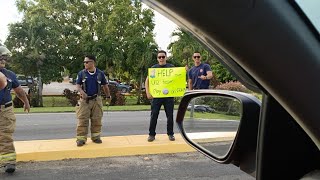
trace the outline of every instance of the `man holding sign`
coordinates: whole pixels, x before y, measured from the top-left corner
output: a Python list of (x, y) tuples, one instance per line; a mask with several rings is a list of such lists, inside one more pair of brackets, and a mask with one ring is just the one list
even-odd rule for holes
[[(168, 71), (159, 73), (156, 73), (155, 69), (151, 69), (153, 70), (149, 71), (148, 76), (146, 79), (145, 84), (146, 94), (148, 99), (152, 99), (151, 106), (151, 115), (149, 129), (149, 134), (148, 141), (151, 142), (155, 140), (156, 131), (155, 133), (159, 112), (162, 105), (164, 106), (164, 107), (167, 119), (167, 133), (170, 141), (174, 141), (175, 139), (173, 129), (173, 120), (174, 102), (174, 98), (172, 97), (163, 97), (159, 98), (157, 97), (153, 97), (152, 93), (156, 93), (157, 95), (156, 91), (150, 91), (150, 85), (156, 85), (161, 83), (159, 81), (151, 82), (149, 85), (149, 77), (150, 75), (150, 79), (155, 78), (157, 75), (168, 76), (173, 72)], [(166, 63), (167, 57), (166, 51), (160, 50), (157, 56), (158, 64), (153, 65), (151, 68), (169, 68), (174, 67), (172, 64)], [(170, 92), (166, 89), (161, 89), (162, 94), (167, 94)]]

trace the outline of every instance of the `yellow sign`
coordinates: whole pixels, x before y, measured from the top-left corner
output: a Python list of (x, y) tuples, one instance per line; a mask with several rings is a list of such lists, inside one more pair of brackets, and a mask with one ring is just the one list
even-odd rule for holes
[(186, 72), (185, 67), (174, 67), (170, 68), (150, 68), (148, 69), (149, 91), (152, 96), (156, 98), (171, 97), (180, 97), (184, 95), (186, 88)]

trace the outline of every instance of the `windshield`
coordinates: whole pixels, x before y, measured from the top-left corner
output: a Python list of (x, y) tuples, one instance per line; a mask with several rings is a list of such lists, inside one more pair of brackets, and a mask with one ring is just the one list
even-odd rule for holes
[(296, 0), (297, 4), (298, 4), (305, 14), (309, 19), (318, 32), (319, 34), (320, 30), (320, 13), (319, 9), (320, 5), (320, 1), (318, 0)]

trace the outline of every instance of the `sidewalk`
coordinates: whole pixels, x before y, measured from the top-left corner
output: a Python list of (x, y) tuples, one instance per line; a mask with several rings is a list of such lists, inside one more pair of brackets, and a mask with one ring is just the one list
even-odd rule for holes
[[(16, 141), (15, 144), (17, 155), (17, 161), (46, 161), (67, 159), (80, 158), (90, 158), (103, 157), (124, 156), (136, 155), (153, 154), (174, 153), (191, 152), (195, 151), (192, 147), (185, 143), (185, 142), (179, 133), (175, 135), (177, 141), (169, 141), (167, 134), (158, 134), (154, 142), (147, 142), (147, 135), (118, 136), (106, 137), (102, 137), (103, 143), (99, 144), (92, 143), (89, 138), (87, 142), (83, 147), (77, 147), (74, 139), (39, 140), (31, 141)], [(214, 134), (220, 142), (223, 138), (230, 139), (229, 134), (222, 133)]]

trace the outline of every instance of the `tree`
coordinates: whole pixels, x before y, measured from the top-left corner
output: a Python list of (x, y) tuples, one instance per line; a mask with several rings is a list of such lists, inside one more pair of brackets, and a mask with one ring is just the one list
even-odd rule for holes
[(171, 61), (182, 66), (187, 64), (190, 68), (193, 64), (192, 56), (194, 52), (200, 52), (202, 56), (202, 61), (207, 63), (210, 64), (214, 74), (216, 75), (212, 81), (215, 87), (220, 81), (221, 83), (236, 80), (220, 63), (216, 57), (214, 56), (206, 49), (189, 33), (180, 28), (179, 28), (172, 33), (172, 37), (177, 36), (177, 40), (171, 43), (168, 47), (172, 55), (170, 58)]

